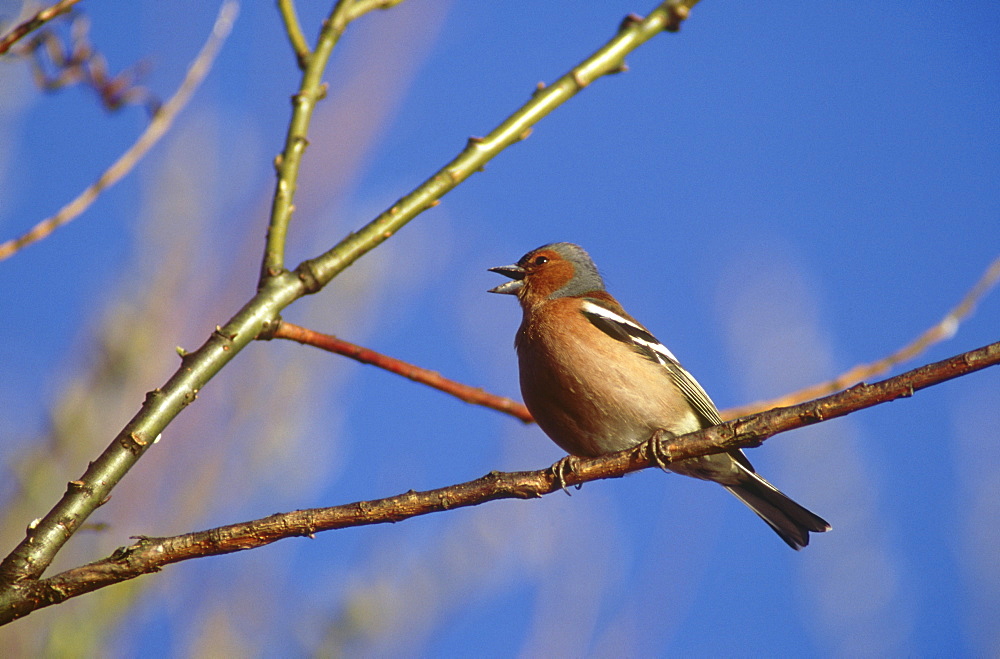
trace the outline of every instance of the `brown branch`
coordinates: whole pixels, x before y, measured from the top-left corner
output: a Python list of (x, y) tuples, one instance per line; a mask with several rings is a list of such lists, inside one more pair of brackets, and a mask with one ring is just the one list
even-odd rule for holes
[(369, 364), (447, 393), (465, 402), (490, 408), (513, 416), (526, 423), (533, 423), (533, 417), (524, 405), (512, 399), (492, 394), (480, 388), (476, 388), (447, 378), (438, 373), (374, 351), (330, 335), (319, 333), (281, 320), (272, 336), (259, 338), (278, 338), (291, 340), (348, 357), (364, 364)]
[(90, 186), (75, 199), (58, 211), (55, 215), (40, 222), (22, 236), (0, 243), (0, 261), (13, 255), (25, 247), (45, 238), (58, 228), (70, 222), (84, 212), (104, 190), (112, 186), (128, 174), (169, 129), (176, 117), (190, 99), (196, 89), (204, 79), (229, 32), (236, 17), (238, 4), (234, 0), (229, 0), (222, 5), (210, 36), (189, 68), (183, 81), (174, 96), (161, 107), (137, 141)]
[(954, 336), (961, 322), (974, 311), (977, 304), (1000, 280), (1000, 257), (997, 257), (987, 268), (981, 277), (966, 294), (961, 301), (936, 324), (925, 331), (912, 341), (895, 352), (874, 362), (857, 365), (832, 380), (813, 385), (768, 401), (760, 401), (720, 411), (722, 419), (731, 419), (778, 407), (790, 406), (844, 389), (858, 382), (884, 374), (899, 364), (916, 358), (931, 346)]
[(274, 515), (262, 519), (171, 537), (140, 537), (135, 544), (119, 549), (109, 557), (41, 580), (15, 584), (5, 597), (0, 611), (1, 625), (37, 610), (110, 585), (161, 570), (164, 566), (193, 558), (231, 553), (267, 545), (282, 539), (348, 527), (401, 521), (412, 517), (509, 498), (527, 499), (540, 497), (568, 485), (621, 476), (629, 472), (668, 462), (734, 449), (757, 446), (775, 434), (849, 414), (854, 411), (913, 395), (916, 391), (1000, 363), (1000, 342), (869, 385), (861, 384), (851, 389), (797, 406), (771, 410), (675, 438), (654, 436), (651, 440), (632, 449), (594, 459), (577, 459), (561, 481), (552, 470), (507, 473), (493, 472), (476, 480), (424, 492), (410, 492), (383, 499)]
[(81, 0), (61, 0), (56, 4), (41, 10), (32, 17), (19, 25), (0, 39), (0, 55), (6, 53), (12, 45), (25, 36), (60, 15), (68, 11)]

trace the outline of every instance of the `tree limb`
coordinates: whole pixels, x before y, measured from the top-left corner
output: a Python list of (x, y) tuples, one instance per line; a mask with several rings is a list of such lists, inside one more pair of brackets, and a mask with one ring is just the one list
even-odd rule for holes
[(399, 521), (449, 509), (477, 505), (497, 499), (532, 499), (548, 494), (563, 487), (601, 479), (620, 477), (627, 473), (665, 463), (740, 448), (754, 447), (775, 434), (839, 417), (862, 409), (913, 395), (917, 391), (1000, 363), (1000, 342), (930, 364), (874, 384), (860, 384), (845, 391), (796, 406), (771, 410), (675, 438), (656, 436), (632, 449), (592, 459), (575, 459), (572, 470), (557, 476), (553, 469), (528, 472), (492, 472), (476, 480), (423, 492), (410, 491), (398, 496), (325, 508), (302, 510), (173, 537), (140, 537), (134, 545), (117, 549), (110, 557), (44, 579), (30, 582), (0, 594), (0, 624), (5, 624), (37, 610), (101, 588), (159, 570), (169, 564), (200, 557), (225, 554), (264, 546), (285, 538), (307, 536), (334, 529)]

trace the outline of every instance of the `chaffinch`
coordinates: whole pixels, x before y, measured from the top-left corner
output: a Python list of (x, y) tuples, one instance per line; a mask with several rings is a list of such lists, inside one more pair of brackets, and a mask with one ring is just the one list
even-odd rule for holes
[[(587, 251), (572, 243), (553, 243), (528, 252), (516, 264), (489, 269), (512, 279), (489, 292), (517, 295), (524, 315), (515, 339), (523, 400), (540, 427), (554, 442), (573, 456), (593, 457), (634, 447), (661, 431), (677, 436), (722, 423), (716, 407), (706, 392), (663, 344), (626, 312), (606, 290), (602, 278)], [(720, 483), (756, 513), (794, 550), (808, 545), (810, 532), (830, 531), (829, 523), (795, 502), (758, 475), (742, 451), (736, 450), (668, 464), (672, 472)]]

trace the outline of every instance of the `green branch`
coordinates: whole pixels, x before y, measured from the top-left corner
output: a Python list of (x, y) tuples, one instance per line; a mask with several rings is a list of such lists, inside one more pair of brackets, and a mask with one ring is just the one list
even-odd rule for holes
[(299, 65), (303, 72), (298, 92), (292, 97), (293, 111), (283, 151), (274, 159), (277, 178), (260, 277), (261, 286), (267, 278), (276, 276), (284, 270), (284, 258), (287, 233), (294, 209), (294, 196), (303, 155), (308, 144), (307, 134), (316, 104), (326, 96), (327, 86), (322, 79), (332, 52), (349, 24), (374, 9), (383, 9), (399, 4), (404, 0), (338, 0), (328, 18), (324, 21), (314, 50), (310, 51), (303, 34), (292, 0), (278, 0), (278, 7)]
[(302, 72), (299, 90), (292, 98), (293, 110), (283, 150), (275, 159), (277, 179), (273, 198), (259, 285), (263, 285), (268, 278), (278, 276), (284, 269), (284, 255), (288, 229), (294, 209), (293, 204), (302, 157), (308, 144), (307, 134), (316, 104), (326, 95), (326, 85), (321, 81), (331, 54), (347, 26), (346, 9), (350, 4), (350, 0), (338, 0), (330, 15), (323, 23), (315, 50), (309, 51), (291, 0), (280, 0), (279, 9)]
[(278, 0), (278, 8), (295, 55), (299, 68), (303, 70), (306, 68), (310, 54), (310, 50), (301, 27), (294, 5), (293, 0)]

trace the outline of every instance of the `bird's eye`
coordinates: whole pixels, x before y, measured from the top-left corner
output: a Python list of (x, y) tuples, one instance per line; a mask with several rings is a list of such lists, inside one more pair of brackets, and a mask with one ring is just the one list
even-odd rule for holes
[(549, 262), (549, 258), (544, 256), (537, 256), (533, 261), (534, 266), (539, 266)]

